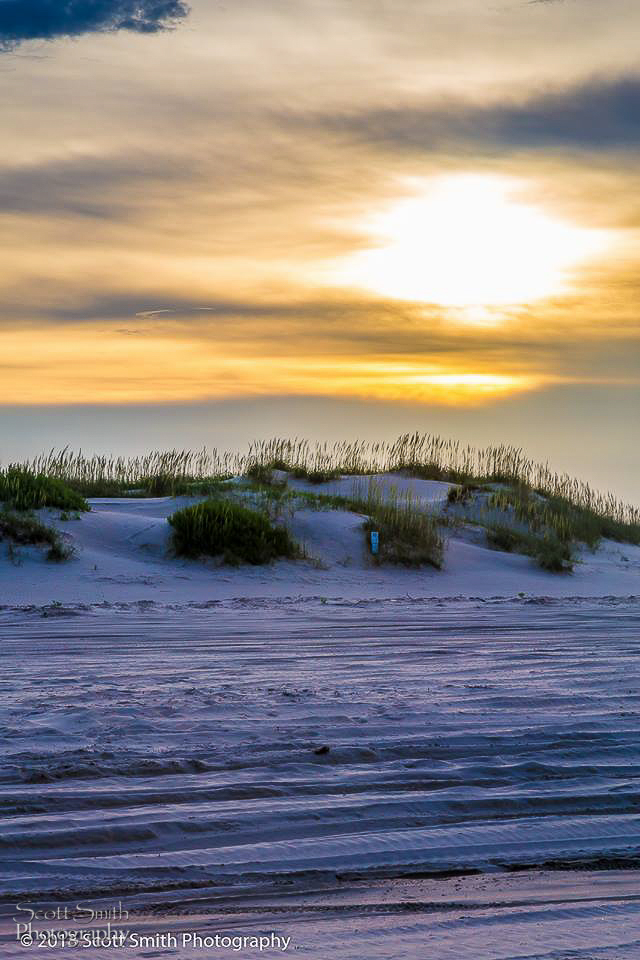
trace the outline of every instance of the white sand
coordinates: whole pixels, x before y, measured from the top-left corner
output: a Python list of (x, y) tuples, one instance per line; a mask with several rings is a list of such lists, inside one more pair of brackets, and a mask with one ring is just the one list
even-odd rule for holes
[[(46, 950), (46, 955), (58, 958), (80, 955), (105, 960), (175, 956), (181, 960), (222, 957), (303, 957), (312, 960), (396, 960), (409, 957), (422, 960), (638, 960), (638, 876), (635, 870), (602, 872), (534, 872), (463, 877), (446, 881), (418, 879), (348, 882), (329, 888), (316, 884), (301, 892), (284, 891), (266, 896), (246, 896), (230, 902), (175, 891), (172, 905), (133, 913), (113, 926), (128, 932), (128, 944), (121, 949)], [(271, 934), (290, 941), (287, 950), (203, 949), (187, 942), (191, 936), (213, 937), (216, 933), (223, 937), (263, 936)], [(0, 906), (0, 943), (6, 959), (28, 957), (30, 952), (15, 942), (14, 908)], [(40, 922), (34, 929), (70, 930), (74, 923)], [(103, 920), (80, 928), (88, 933), (105, 926)], [(134, 936), (152, 938), (149, 945), (135, 945)], [(92, 904), (97, 909), (108, 909), (112, 900)], [(168, 934), (177, 940), (177, 949), (166, 944)]]
[[(637, 810), (640, 604), (627, 601), (318, 601), (242, 600), (171, 609), (153, 604), (0, 612), (3, 660), (0, 882), (10, 916), (16, 900), (72, 904), (98, 896), (130, 906), (157, 904), (145, 930), (250, 933), (273, 930), (293, 938), (297, 956), (437, 960), (516, 960), (520, 958), (633, 960), (640, 938), (637, 884), (624, 872), (584, 873), (600, 865), (638, 866), (640, 850)], [(85, 957), (203, 956), (201, 950), (126, 949), (82, 952)], [(435, 881), (400, 880), (403, 874), (482, 870), (482, 876)], [(2, 956), (22, 956), (7, 919), (0, 932)], [(539, 874), (543, 864), (581, 868), (575, 872)], [(531, 868), (522, 874), (499, 872), (517, 865)], [(233, 956), (232, 948), (205, 956)]]

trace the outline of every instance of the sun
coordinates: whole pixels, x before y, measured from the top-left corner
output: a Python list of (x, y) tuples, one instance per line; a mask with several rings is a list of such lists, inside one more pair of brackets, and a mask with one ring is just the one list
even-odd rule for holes
[(333, 272), (332, 283), (365, 289), (385, 297), (462, 308), (486, 307), (525, 303), (565, 293), (571, 289), (571, 274), (579, 264), (604, 252), (610, 245), (610, 231), (585, 227), (555, 219), (544, 210), (518, 200), (524, 186), (522, 181), (500, 176), (462, 174), (409, 182), (414, 194), (364, 223), (373, 245), (342, 260)]

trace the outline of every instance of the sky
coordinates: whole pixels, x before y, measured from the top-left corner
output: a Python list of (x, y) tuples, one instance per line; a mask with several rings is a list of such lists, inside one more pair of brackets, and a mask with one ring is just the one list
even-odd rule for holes
[(0, 459), (5, 462), (57, 446), (127, 454), (159, 447), (242, 447), (251, 439), (275, 435), (330, 439), (387, 439), (415, 429), (455, 436), (466, 443), (514, 443), (534, 455), (639, 504), (640, 331), (638, 322), (640, 247), (640, 74), (637, 61), (640, 9), (636, 0), (197, 0), (0, 0), (0, 74), (3, 134), (0, 161)]

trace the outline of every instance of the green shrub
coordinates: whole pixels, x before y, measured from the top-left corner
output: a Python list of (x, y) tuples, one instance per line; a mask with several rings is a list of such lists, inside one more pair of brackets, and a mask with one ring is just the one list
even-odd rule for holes
[(573, 568), (573, 562), (570, 548), (568, 544), (550, 536), (541, 538), (536, 554), (536, 560), (541, 568), (550, 572), (570, 572)]
[(331, 495), (306, 491), (295, 491), (293, 495), (293, 499), (296, 503), (300, 502), (304, 507), (317, 510), (329, 510), (331, 509), (353, 511), (359, 513), (363, 512), (362, 503), (341, 495)]
[(65, 510), (85, 511), (89, 509), (86, 500), (62, 480), (42, 474), (35, 473), (26, 468), (18, 467), (10, 467), (0, 473), (0, 502), (15, 510), (28, 510), (46, 507), (53, 507)]
[(212, 556), (223, 556), (226, 562), (235, 563), (241, 560), (255, 565), (265, 563), (277, 557), (294, 555), (295, 549), (287, 531), (282, 528), (273, 526), (265, 514), (228, 501), (220, 500), (210, 500), (178, 511), (168, 519), (173, 529), (173, 544), (177, 555), (198, 556), (204, 554)]
[(182, 495), (191, 496), (214, 496), (233, 491), (234, 485), (227, 479), (217, 478), (213, 478), (208, 480), (190, 481), (186, 481), (176, 486), (176, 496)]
[(69, 559), (73, 556), (73, 548), (62, 540), (59, 536), (53, 543), (52, 543), (47, 552), (47, 560), (54, 562), (63, 562)]
[(449, 504), (465, 504), (469, 502), (472, 496), (472, 493), (480, 489), (479, 485), (471, 483), (465, 483), (461, 485), (452, 486), (449, 490), (447, 496), (447, 500)]
[(487, 542), (494, 548), (506, 552), (526, 552), (522, 549), (526, 544), (529, 538), (515, 530), (506, 526), (500, 525), (495, 525), (487, 529)]
[(270, 464), (265, 464), (257, 462), (253, 462), (248, 468), (246, 472), (247, 478), (254, 484), (262, 486), (270, 486), (274, 483), (273, 468)]
[(1, 511), (0, 516), (0, 540), (8, 539), (10, 547), (14, 545), (48, 546), (47, 559), (58, 562), (68, 559), (72, 556), (73, 551), (63, 540), (57, 530), (44, 524), (36, 517), (30, 514)]

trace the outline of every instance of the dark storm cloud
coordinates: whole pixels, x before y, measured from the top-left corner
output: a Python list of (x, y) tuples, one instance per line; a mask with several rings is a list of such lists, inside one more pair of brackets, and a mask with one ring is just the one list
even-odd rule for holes
[(38, 39), (51, 40), (61, 37), (73, 37), (92, 32), (111, 32), (126, 30), (142, 33), (152, 33), (165, 29), (188, 15), (189, 7), (181, 0), (0, 0), (0, 51), (12, 50), (24, 41)]
[(456, 101), (435, 105), (381, 108), (350, 114), (315, 118), (315, 122), (320, 126), (366, 142), (398, 148), (436, 149), (454, 142), (506, 147), (548, 148), (561, 147), (594, 149), (603, 148), (632, 148), (640, 146), (640, 78), (633, 77), (611, 82), (593, 82), (558, 93), (545, 94), (522, 103), (485, 106), (474, 106)]

